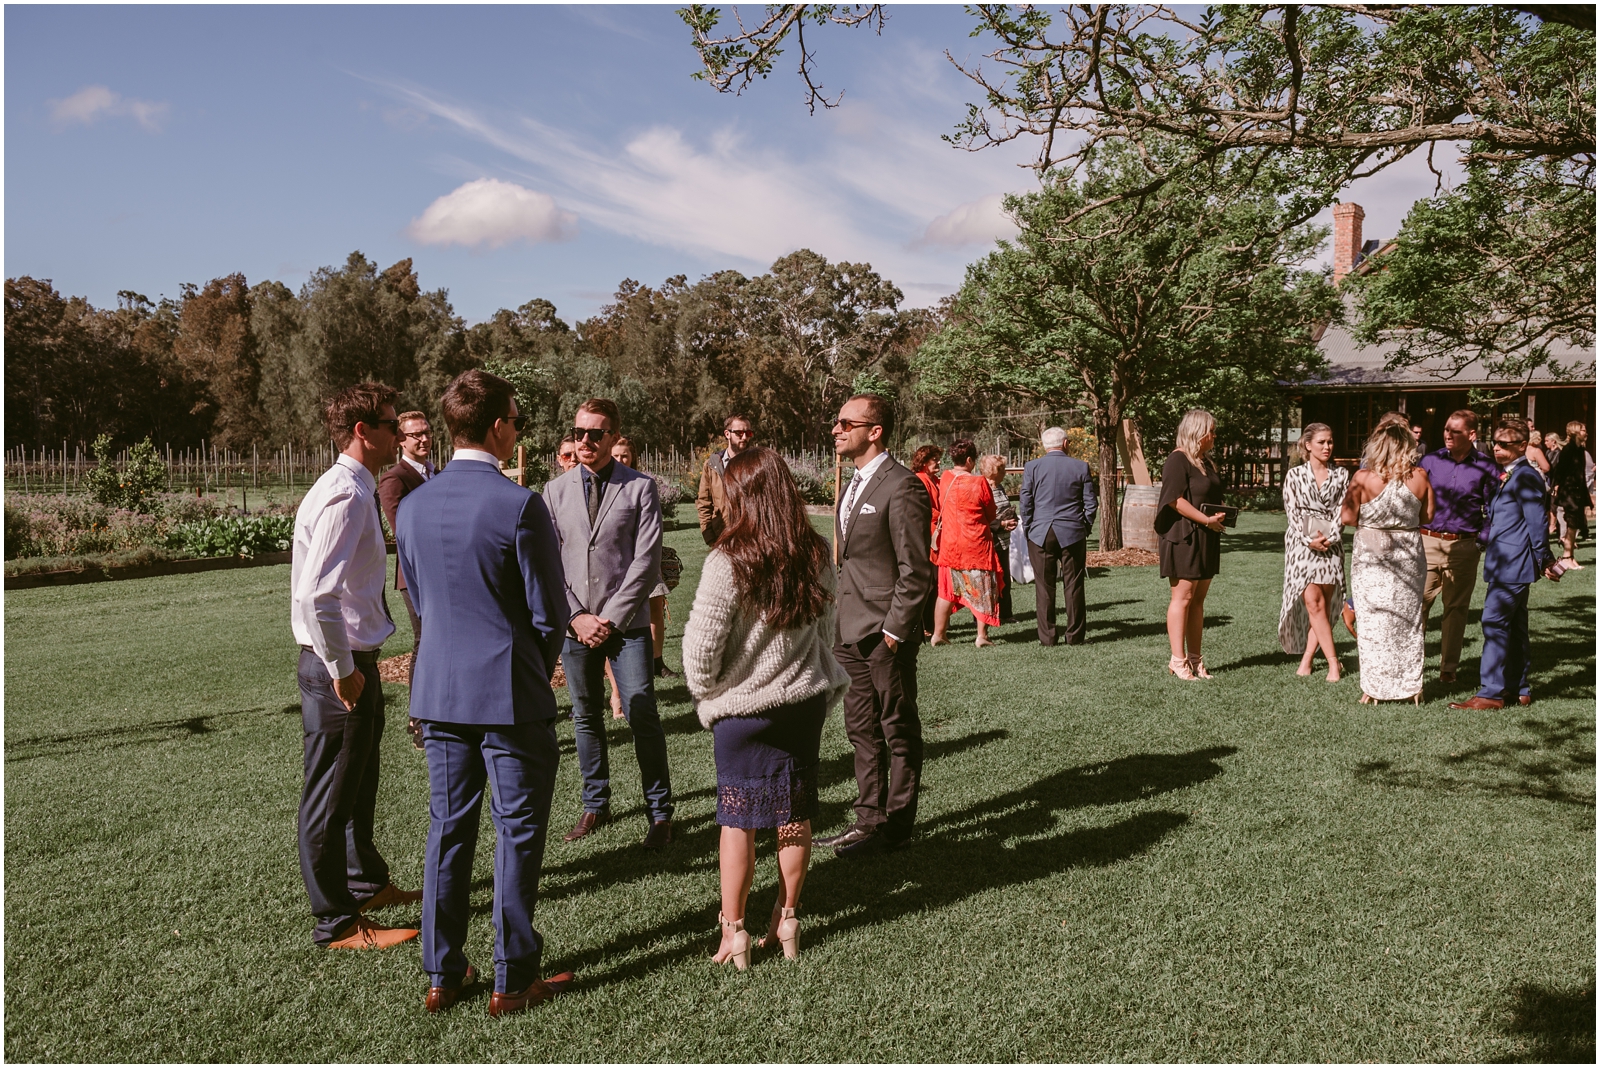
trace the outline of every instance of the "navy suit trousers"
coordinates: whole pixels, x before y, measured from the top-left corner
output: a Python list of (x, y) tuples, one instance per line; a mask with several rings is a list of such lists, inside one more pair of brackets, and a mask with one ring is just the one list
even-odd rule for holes
[(496, 833), (493, 912), (496, 935), (494, 953), (495, 991), (518, 992), (540, 977), (543, 938), (532, 925), (559, 755), (553, 719), (534, 723), (493, 727), (424, 721), (423, 732), (430, 784), (430, 822), (425, 859), (422, 940), (423, 964), (433, 986), (455, 985), (461, 981), (469, 963), (465, 954), (474, 861), (485, 785), (490, 791), (490, 810)]
[(1490, 580), (1487, 585), (1481, 620), (1483, 643), (1480, 667), (1480, 688), (1478, 696), (1512, 703), (1521, 695), (1530, 695), (1529, 674), (1531, 663), (1528, 606), (1530, 584), (1506, 584)]

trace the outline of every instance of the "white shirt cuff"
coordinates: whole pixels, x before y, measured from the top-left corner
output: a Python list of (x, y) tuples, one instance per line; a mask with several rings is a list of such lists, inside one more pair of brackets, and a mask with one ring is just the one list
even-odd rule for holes
[(902, 640), (900, 637), (884, 629), (882, 631), (883, 635), (899, 644)]

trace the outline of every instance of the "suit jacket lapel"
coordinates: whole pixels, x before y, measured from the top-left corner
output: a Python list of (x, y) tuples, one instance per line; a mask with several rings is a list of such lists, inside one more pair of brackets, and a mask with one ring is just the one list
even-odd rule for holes
[(846, 531), (843, 549), (847, 549), (851, 537), (856, 529), (862, 506), (872, 500), (882, 491), (888, 480), (887, 473), (895, 462), (892, 456), (885, 459), (866, 486), (858, 492), (850, 517), (850, 524)]

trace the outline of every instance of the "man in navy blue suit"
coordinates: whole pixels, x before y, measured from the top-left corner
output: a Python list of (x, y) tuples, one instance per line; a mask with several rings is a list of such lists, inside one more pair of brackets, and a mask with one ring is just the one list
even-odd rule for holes
[(1561, 573), (1548, 546), (1546, 485), (1540, 472), (1526, 459), (1528, 436), (1526, 420), (1506, 417), (1495, 427), (1492, 440), (1495, 459), (1506, 469), (1499, 489), (1489, 506), (1487, 544), (1484, 562), (1486, 592), (1481, 621), (1483, 636), (1479, 694), (1464, 702), (1452, 703), (1451, 708), (1475, 710), (1501, 709), (1512, 698), (1524, 706), (1532, 703), (1529, 673), (1531, 662), (1528, 622), (1528, 591), (1541, 574), (1557, 582)]
[(1056, 645), (1055, 581), (1060, 569), (1066, 612), (1065, 641), (1069, 646), (1085, 642), (1086, 621), (1085, 588), (1086, 539), (1095, 519), (1098, 501), (1088, 464), (1064, 453), (1066, 433), (1061, 427), (1050, 427), (1040, 436), (1046, 454), (1025, 464), (1020, 493), (1019, 516), (1028, 543), (1030, 560), (1035, 573), (1037, 632), (1042, 646)]
[(506, 479), (498, 464), (512, 455), (521, 424), (512, 383), (475, 369), (455, 378), (442, 397), (443, 412), (456, 447), (448, 466), (400, 501), (396, 522), (399, 564), (431, 641), (419, 649), (413, 669), (410, 713), (422, 723), (431, 791), (423, 902), (423, 963), (430, 979), (426, 1010), (436, 1013), (453, 1005), (478, 976), (465, 956), (472, 868), (486, 783), (497, 836), (494, 879), (495, 975), (488, 1010), (492, 1017), (523, 1010), (558, 994), (573, 978), (570, 972), (541, 980), (542, 937), (532, 925), (559, 754), (554, 723), (558, 710), (549, 682), (569, 620), (560, 550), (549, 513), (540, 497)]

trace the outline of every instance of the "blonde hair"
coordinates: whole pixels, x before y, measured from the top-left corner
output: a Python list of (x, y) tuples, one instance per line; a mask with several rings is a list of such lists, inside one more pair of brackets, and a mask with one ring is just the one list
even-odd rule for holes
[(1005, 476), (1007, 463), (1006, 458), (997, 454), (988, 454), (981, 457), (978, 464), (980, 474), (986, 479), (997, 482), (1003, 480)]
[(1199, 443), (1204, 437), (1213, 432), (1216, 426), (1216, 420), (1209, 411), (1199, 408), (1188, 410), (1177, 427), (1175, 448), (1184, 453), (1198, 466), (1204, 467), (1206, 457), (1199, 452)]
[(1301, 434), (1296, 445), (1297, 450), (1303, 462), (1309, 462), (1308, 445), (1313, 438), (1320, 434), (1325, 433), (1332, 435), (1332, 429), (1328, 424), (1313, 422), (1302, 429)]
[(1364, 446), (1362, 457), (1363, 467), (1377, 474), (1387, 483), (1406, 477), (1415, 465), (1416, 444), (1406, 426), (1392, 423), (1388, 425), (1382, 425), (1373, 431)]
[(1565, 428), (1567, 439), (1570, 440), (1577, 434), (1582, 433), (1587, 437), (1587, 426), (1581, 421), (1572, 421), (1567, 423)]

